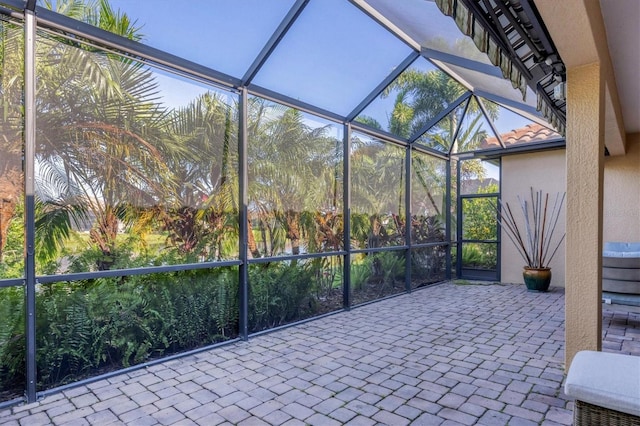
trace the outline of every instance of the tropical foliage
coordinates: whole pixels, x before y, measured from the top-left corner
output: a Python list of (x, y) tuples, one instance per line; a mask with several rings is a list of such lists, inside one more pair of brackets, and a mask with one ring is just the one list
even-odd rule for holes
[(298, 111), (256, 98), (251, 98), (249, 113), (252, 121), (249, 127), (248, 167), (249, 175), (249, 212), (251, 235), (256, 241), (250, 243), (250, 250), (253, 257), (323, 252), (341, 250), (343, 246), (342, 217), (342, 166), (343, 144), (337, 126), (315, 119)]
[(22, 75), (23, 53), (23, 32), (19, 26), (0, 21), (0, 36), (2, 43), (0, 50), (0, 94), (0, 210), (0, 277), (7, 276), (21, 276), (23, 244), (17, 228), (14, 221), (22, 216), (23, 192), (22, 155), (22, 134), (23, 130), (22, 117)]
[[(39, 389), (52, 387), (100, 372), (141, 363), (162, 356), (236, 338), (239, 333), (239, 278), (238, 267), (212, 267), (201, 262), (234, 261), (237, 265), (247, 249), (249, 295), (248, 330), (256, 332), (342, 308), (346, 256), (331, 254), (344, 251), (347, 244), (358, 253), (350, 253), (351, 304), (357, 304), (405, 291), (409, 277), (414, 287), (438, 281), (445, 277), (446, 170), (448, 162), (353, 131), (350, 143), (349, 176), (345, 176), (344, 139), (341, 125), (256, 97), (248, 97), (247, 118), (247, 242), (239, 242), (243, 201), (240, 196), (239, 99), (235, 93), (204, 86), (180, 76), (168, 74), (148, 64), (51, 33), (37, 33), (36, 221), (36, 273), (57, 282), (37, 285), (36, 357)], [(22, 172), (22, 28), (0, 21), (0, 97), (0, 279), (24, 277), (24, 178)], [(403, 74), (382, 96), (396, 95), (389, 126), (397, 134), (407, 138), (462, 94), (460, 86), (440, 72)], [(0, 389), (16, 389), (25, 381), (24, 288), (17, 286), (0, 289)], [(107, 1), (43, 1), (44, 6), (133, 40), (142, 40), (141, 27), (128, 16), (112, 9)], [(470, 150), (482, 137), (479, 106), (469, 103), (471, 122), (461, 126), (459, 113), (448, 116), (426, 136), (444, 149)], [(194, 269), (177, 272), (118, 274), (118, 270), (181, 264)], [(344, 224), (344, 182), (350, 182), (350, 223)], [(109, 271), (109, 278), (75, 278), (65, 274)], [(480, 177), (482, 170), (469, 161), (462, 173)], [(409, 251), (401, 247), (409, 241), (426, 246)], [(407, 205), (405, 186), (411, 179), (411, 205)], [(407, 155), (411, 155), (412, 173), (406, 176)], [(405, 275), (410, 262), (412, 277)], [(344, 241), (347, 224), (351, 232)]]
[[(36, 199), (37, 272), (44, 275), (119, 269), (238, 258), (238, 99), (221, 91), (203, 91), (184, 105), (169, 105), (161, 101), (163, 90), (154, 69), (122, 57), (93, 49), (81, 49), (53, 36), (41, 35), (39, 58)], [(238, 269), (211, 269), (59, 282), (37, 286), (37, 354), (38, 386), (42, 389), (66, 383), (100, 371), (141, 363), (164, 355), (234, 338), (238, 335)], [(252, 97), (249, 109), (249, 225), (253, 257), (343, 251), (342, 193), (343, 147), (339, 128), (295, 110)], [(250, 269), (249, 329), (259, 331), (342, 308), (343, 262), (340, 256), (252, 264)], [(25, 334), (21, 287), (3, 289), (0, 304), (5, 319), (0, 327), (0, 381), (4, 390), (24, 383)], [(357, 261), (361, 278), (353, 290), (353, 303), (360, 303), (404, 290), (405, 257), (391, 253), (376, 253)], [(2, 278), (22, 276), (22, 205), (18, 197), (4, 236)], [(379, 188), (372, 194), (365, 179), (361, 215), (368, 224), (383, 225), (380, 212), (396, 201), (400, 180), (388, 185), (377, 176)], [(353, 155), (374, 161), (363, 177), (387, 169), (390, 177), (403, 164), (404, 150), (379, 144), (378, 155), (358, 145)], [(403, 244), (404, 226), (399, 209), (393, 233), (375, 234), (369, 228), (357, 236), (365, 247), (377, 246), (376, 237)]]
[[(43, 285), (39, 287), (36, 301), (37, 317), (37, 351), (36, 356), (39, 386), (44, 388), (68, 382), (107, 368), (124, 367), (159, 356), (202, 346), (237, 336), (237, 272), (232, 269), (219, 268), (214, 270), (187, 271), (174, 273), (131, 276), (124, 278), (105, 278)], [(24, 318), (21, 303), (22, 288), (3, 289), (0, 307), (4, 319), (0, 327), (0, 339), (6, 344), (0, 345), (0, 382), (4, 388), (16, 383), (24, 376)]]
[[(497, 227), (498, 223), (495, 208), (495, 197), (480, 197), (478, 198), (472, 198), (464, 199), (463, 206), (463, 238), (466, 240), (490, 240), (495, 239), (497, 232)], [(491, 184), (477, 189), (476, 194), (498, 194), (499, 190), (497, 184)]]

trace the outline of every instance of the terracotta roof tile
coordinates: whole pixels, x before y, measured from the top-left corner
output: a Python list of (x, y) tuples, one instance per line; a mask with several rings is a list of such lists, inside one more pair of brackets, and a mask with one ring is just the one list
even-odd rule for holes
[[(525, 126), (500, 135), (506, 147), (515, 144), (529, 143), (536, 142), (543, 142), (550, 139), (557, 138), (559, 135), (552, 130), (536, 123), (532, 123)], [(500, 148), (499, 140), (495, 137), (490, 137), (481, 141), (479, 149)]]

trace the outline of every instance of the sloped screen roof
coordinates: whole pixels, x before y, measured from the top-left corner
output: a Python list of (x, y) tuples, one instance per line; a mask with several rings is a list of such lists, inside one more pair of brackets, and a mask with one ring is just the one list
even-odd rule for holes
[[(505, 69), (494, 65), (459, 28), (455, 21), (441, 12), (446, 1), (412, 0), (280, 0), (276, 1), (196, 0), (177, 3), (172, 0), (109, 0), (108, 5), (119, 14), (126, 14), (138, 29), (139, 39), (122, 41), (122, 49), (153, 61), (161, 54), (163, 64), (171, 67), (173, 62), (186, 61), (176, 68), (188, 72), (191, 67), (198, 67), (198, 77), (212, 75), (212, 81), (237, 88), (245, 85), (252, 94), (269, 98), (341, 122), (354, 121), (359, 128), (376, 130), (405, 142), (418, 142), (439, 151), (450, 151), (454, 142), (451, 134), (445, 148), (432, 146), (430, 136), (438, 133), (437, 124), (454, 112), (477, 110), (486, 115), (488, 129), (507, 128), (506, 132), (515, 131), (523, 118), (527, 125), (532, 121), (546, 128), (552, 127), (536, 109), (536, 94), (529, 88), (517, 87), (503, 77)], [(59, 24), (55, 14), (43, 14), (41, 25), (49, 24), (55, 29), (66, 28), (69, 34), (79, 27), (83, 37), (89, 37), (99, 44), (102, 30), (87, 30), (82, 27), (95, 23), (95, 16), (65, 7), (66, 2), (52, 2), (54, 11), (85, 23), (72, 26)], [(478, 108), (459, 108), (465, 93), (482, 97), (496, 104), (497, 115), (490, 116)], [(473, 150), (488, 149), (496, 144), (474, 144)], [(110, 37), (109, 44), (118, 48), (119, 37)], [(439, 95), (442, 99), (439, 106), (432, 104)], [(513, 26), (510, 20), (499, 19), (503, 24)], [(494, 120), (502, 120), (500, 126), (493, 124)], [(503, 119), (498, 113), (508, 110)]]

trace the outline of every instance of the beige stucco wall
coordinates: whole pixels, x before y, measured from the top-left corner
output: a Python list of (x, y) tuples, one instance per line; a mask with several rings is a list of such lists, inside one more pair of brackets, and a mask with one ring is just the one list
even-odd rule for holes
[(627, 135), (627, 154), (623, 156), (605, 157), (604, 183), (603, 230), (603, 241), (620, 241), (627, 242), (640, 241), (640, 133)]
[[(503, 202), (508, 202), (514, 210), (517, 206), (518, 212), (513, 214), (517, 217), (520, 212), (517, 197), (526, 195), (528, 200), (531, 187), (548, 193), (555, 198), (555, 193), (566, 191), (566, 162), (564, 149), (528, 154), (505, 156), (502, 160), (502, 183), (501, 187)], [(524, 263), (506, 234), (502, 230), (501, 273), (501, 282), (523, 283), (522, 272)], [(552, 274), (551, 286), (563, 287), (565, 271), (564, 264), (564, 242), (551, 262)], [(563, 232), (565, 228), (565, 207), (560, 218), (556, 232)]]
[[(627, 135), (627, 155), (606, 157), (604, 174), (603, 241), (640, 241), (640, 133)], [(552, 194), (558, 191), (564, 191), (566, 187), (566, 161), (564, 149), (539, 153), (507, 156), (502, 159), (502, 187), (503, 199), (515, 207), (518, 194), (528, 193), (530, 185)], [(522, 282), (522, 269), (523, 263), (507, 236), (502, 234), (503, 241), (501, 259), (502, 264), (501, 277), (502, 282)], [(552, 286), (564, 286), (564, 243), (552, 261)], [(565, 226), (563, 215), (561, 224), (563, 231)]]

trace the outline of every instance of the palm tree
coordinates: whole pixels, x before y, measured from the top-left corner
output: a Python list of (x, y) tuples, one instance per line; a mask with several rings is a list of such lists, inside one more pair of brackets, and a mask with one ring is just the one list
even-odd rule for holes
[(303, 210), (305, 191), (308, 186), (305, 181), (311, 175), (305, 158), (308, 152), (309, 133), (302, 121), (302, 117), (299, 111), (288, 108), (275, 120), (270, 120), (261, 133), (257, 143), (260, 147), (261, 155), (258, 161), (251, 162), (250, 169), (255, 171), (256, 183), (261, 195), (264, 199), (259, 201), (263, 209), (275, 219), (277, 225), (283, 229), (285, 236), (291, 243), (292, 254), (299, 254), (301, 237), (300, 216)]
[[(415, 136), (417, 131), (423, 128), (426, 123), (465, 93), (466, 89), (439, 69), (424, 72), (414, 69), (409, 69), (403, 73), (384, 91), (382, 96), (387, 96), (397, 91), (396, 100), (390, 122), (390, 127), (396, 132), (407, 137)], [(480, 144), (481, 140), (487, 136), (483, 126), (484, 115), (475, 97), (472, 97), (437, 123), (422, 136), (421, 141), (434, 148), (452, 154), (475, 150)], [(462, 169), (463, 177), (470, 178), (474, 176), (481, 178), (484, 176), (484, 169), (478, 160), (464, 162)], [(497, 105), (490, 103), (484, 103), (485, 109), (492, 120), (497, 118), (499, 111)], [(444, 176), (444, 170), (434, 170), (435, 175)]]
[[(336, 149), (337, 140), (326, 133), (330, 125), (311, 126), (300, 111), (268, 103), (264, 100), (254, 99), (251, 106), (249, 132), (249, 191), (252, 216), (259, 226), (263, 236), (264, 254), (271, 255), (284, 248), (284, 243), (289, 240), (292, 255), (300, 254), (302, 246), (306, 249), (319, 249), (323, 242), (315, 243), (316, 237), (325, 242), (331, 240), (330, 245), (338, 244), (334, 233), (326, 228), (327, 211), (334, 214), (340, 207), (336, 189), (337, 182), (336, 169), (340, 167), (341, 149)], [(328, 237), (324, 239), (316, 235), (319, 228)]]
[(403, 212), (405, 208), (404, 203), (404, 162), (405, 150), (392, 145), (374, 141), (363, 140), (356, 136), (352, 139), (353, 149), (351, 162), (352, 166), (352, 234), (356, 241), (368, 248), (392, 245), (403, 244), (404, 227)]
[(466, 89), (442, 71), (434, 70), (423, 72), (417, 69), (411, 68), (404, 72), (382, 92), (382, 97), (387, 97), (396, 92), (395, 104), (389, 121), (389, 130), (393, 133), (405, 138), (410, 138), (430, 120), (465, 93)]
[[(176, 184), (164, 160), (167, 156), (179, 155), (181, 148), (172, 137), (167, 137), (167, 111), (155, 101), (157, 94), (157, 85), (151, 72), (141, 64), (126, 58), (85, 47), (77, 49), (71, 41), (43, 37), (38, 45), (37, 130), (37, 164), (45, 170), (48, 163), (51, 170), (62, 167), (69, 186), (81, 191), (82, 206), (96, 218), (89, 239), (99, 250), (102, 255), (96, 262), (97, 269), (109, 269), (115, 262), (117, 254), (117, 236), (121, 221), (131, 217), (126, 215), (127, 206), (153, 206)], [(79, 1), (70, 0), (56, 3), (58, 9), (80, 19), (117, 31), (122, 35), (135, 39), (137, 30), (126, 15), (114, 12), (106, 0), (85, 4)]]
[(223, 96), (212, 92), (206, 92), (185, 107), (174, 111), (171, 127), (171, 132), (186, 149), (185, 155), (168, 156), (166, 160), (177, 184), (169, 201), (170, 205), (154, 211), (168, 233), (170, 242), (176, 247), (181, 254), (203, 256), (209, 259), (222, 257), (220, 245), (225, 232), (232, 229), (232, 218), (236, 217), (238, 209), (236, 194), (238, 185), (237, 180), (237, 150), (231, 149), (237, 140), (237, 105), (228, 103)]
[[(395, 96), (393, 109), (389, 118), (388, 129), (392, 133), (408, 139), (415, 137), (426, 124), (466, 92), (465, 88), (440, 70), (421, 71), (415, 68), (409, 68), (382, 92), (382, 97)], [(420, 142), (446, 153), (470, 151), (478, 147), (480, 142), (486, 135), (483, 125), (484, 116), (474, 97), (459, 106), (437, 123), (421, 137)], [(435, 223), (444, 223), (444, 208), (437, 203), (431, 188), (444, 189), (443, 179), (446, 174), (446, 162), (426, 162), (414, 155), (414, 170), (413, 177), (426, 193), (429, 206), (428, 210), (435, 212)], [(464, 161), (462, 169), (463, 176), (476, 176), (482, 178), (484, 174), (484, 169), (478, 160)], [(357, 120), (373, 127), (383, 127), (372, 118), (360, 116)], [(365, 168), (361, 170), (356, 167), (359, 163), (354, 160), (354, 183), (357, 183), (358, 176), (366, 169), (367, 160), (361, 163)], [(486, 109), (492, 119), (497, 118), (498, 108), (493, 104), (486, 104)], [(357, 214), (352, 229), (356, 232), (367, 228), (366, 224), (359, 224)], [(384, 195), (369, 191), (376, 202), (382, 202)], [(369, 226), (374, 235), (378, 234), (375, 216)], [(368, 181), (369, 185), (373, 184), (378, 174), (372, 174)], [(417, 222), (425, 221), (416, 217)], [(362, 185), (367, 185), (366, 178)], [(354, 186), (354, 194), (358, 187)], [(402, 171), (394, 172), (401, 175)], [(441, 232), (436, 233), (441, 236)]]
[(10, 226), (15, 217), (23, 196), (22, 148), (22, 93), (23, 33), (20, 28), (3, 21), (0, 25), (0, 165), (0, 263), (2, 263)]
[(141, 27), (136, 26), (136, 21), (132, 21), (128, 15), (112, 8), (108, 0), (43, 0), (43, 6), (48, 9), (77, 20), (93, 25), (102, 29), (127, 38), (133, 40), (140, 41), (142, 37), (141, 31)]
[[(442, 226), (443, 214), (443, 205), (446, 194), (446, 174), (444, 169), (447, 161), (424, 154), (412, 153), (412, 178), (414, 183), (412, 187), (412, 220), (416, 222), (412, 228), (413, 235), (412, 239), (417, 242), (435, 241), (434, 239), (442, 238), (442, 230), (438, 225)], [(427, 229), (421, 229), (421, 222), (427, 225)]]

